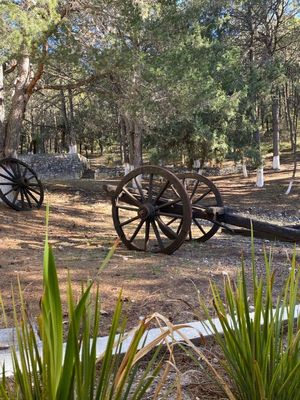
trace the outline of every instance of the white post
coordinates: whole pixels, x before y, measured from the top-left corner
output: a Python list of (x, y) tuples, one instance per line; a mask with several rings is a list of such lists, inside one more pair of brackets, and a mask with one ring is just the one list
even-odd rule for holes
[(193, 168), (198, 169), (200, 168), (200, 160), (198, 159), (196, 160), (194, 160), (193, 164)]
[(257, 173), (256, 186), (260, 188), (264, 187), (264, 169), (263, 167), (259, 167), (258, 169), (257, 167)]
[(285, 195), (289, 195), (291, 191), (293, 184), (294, 180), (292, 179), (289, 183), (289, 185), (285, 193)]
[(280, 168), (280, 156), (278, 155), (279, 156), (274, 156), (273, 159), (272, 166), (273, 170), (278, 170), (279, 172)]
[(77, 146), (76, 144), (74, 145), (69, 145), (69, 154), (77, 154)]
[(244, 178), (248, 178), (248, 176), (247, 165), (243, 162), (242, 166), (242, 170)]
[(134, 169), (134, 166), (128, 163), (124, 163), (124, 175), (126, 175)]

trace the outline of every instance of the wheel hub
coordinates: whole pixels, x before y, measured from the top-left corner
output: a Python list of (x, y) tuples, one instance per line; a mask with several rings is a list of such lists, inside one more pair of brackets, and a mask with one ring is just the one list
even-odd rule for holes
[(143, 220), (150, 220), (154, 218), (155, 216), (155, 209), (153, 205), (149, 203), (145, 203), (147, 204), (143, 204), (143, 206), (139, 209), (138, 214), (139, 217)]
[(28, 181), (25, 177), (21, 177), (16, 181), (18, 182), (16, 182), (19, 187), (26, 188), (28, 185)]

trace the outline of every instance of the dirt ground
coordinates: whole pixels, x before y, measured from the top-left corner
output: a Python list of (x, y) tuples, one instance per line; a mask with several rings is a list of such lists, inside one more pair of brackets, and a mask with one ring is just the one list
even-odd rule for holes
[[(74, 290), (80, 293), (82, 284), (91, 278), (99, 282), (102, 301), (102, 316), (101, 335), (107, 334), (116, 300), (122, 287), (124, 312), (128, 319), (129, 328), (134, 326), (139, 318), (150, 314), (156, 311), (162, 313), (175, 323), (186, 322), (194, 319), (194, 311), (198, 309), (197, 290), (210, 304), (209, 283), (210, 279), (221, 285), (226, 274), (235, 277), (241, 266), (241, 254), (245, 256), (247, 272), (251, 278), (250, 268), (251, 243), (249, 237), (235, 236), (219, 232), (206, 243), (186, 242), (172, 255), (153, 254), (131, 251), (120, 245), (109, 264), (103, 271), (99, 272), (98, 268), (116, 238), (111, 215), (111, 205), (103, 190), (103, 181), (86, 180), (64, 182), (45, 182), (46, 191), (45, 202), (50, 204), (51, 211), (49, 236), (54, 250), (65, 310), (66, 308), (66, 283), (70, 271)], [(9, 317), (12, 317), (12, 288), (16, 289), (18, 276), (24, 290), (25, 298), (32, 316), (39, 315), (39, 302), (42, 292), (42, 261), (45, 232), (45, 205), (39, 210), (27, 212), (17, 212), (10, 209), (5, 204), (0, 204), (0, 290)], [(292, 167), (288, 160), (279, 173), (266, 168), (266, 184), (264, 189), (254, 188), (255, 178), (254, 171), (247, 179), (237, 174), (210, 177), (219, 189), (226, 205), (246, 214), (283, 225), (300, 223), (300, 213), (298, 205), (300, 190), (299, 181), (294, 184), (292, 192), (288, 197), (284, 193), (287, 187)], [(276, 270), (276, 287), (279, 292), (290, 265), (290, 260), (294, 247), (291, 243), (279, 242), (273, 243), (260, 239), (255, 239), (257, 269), (263, 274), (263, 246), (273, 249), (273, 266)], [(4, 322), (2, 317), (0, 326), (4, 327)], [(12, 325), (12, 318), (8, 321)]]

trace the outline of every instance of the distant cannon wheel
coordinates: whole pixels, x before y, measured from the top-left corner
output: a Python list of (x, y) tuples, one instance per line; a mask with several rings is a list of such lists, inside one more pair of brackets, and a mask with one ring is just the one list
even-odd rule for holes
[(192, 219), (192, 223), (186, 239), (203, 242), (211, 238), (219, 229), (220, 225), (208, 219), (195, 217), (197, 210), (204, 210), (210, 207), (223, 207), (223, 203), (221, 195), (219, 191), (212, 181), (201, 175), (196, 173), (185, 173), (177, 175), (188, 194), (192, 207), (193, 212)]
[[(134, 250), (157, 252), (172, 254), (175, 250), (179, 248), (184, 241), (190, 229), (191, 219), (191, 204), (187, 193), (177, 177), (170, 172), (160, 167), (152, 166), (146, 166), (135, 169), (124, 177), (117, 187), (112, 198), (112, 213), (115, 228), (120, 238), (127, 248)], [(177, 223), (172, 222), (175, 217)]]
[(36, 174), (28, 165), (23, 162), (13, 158), (8, 158), (0, 160), (0, 197), (2, 201), (15, 210), (18, 211), (30, 210), (36, 208), (40, 208), (43, 202), (44, 194), (43, 187)]

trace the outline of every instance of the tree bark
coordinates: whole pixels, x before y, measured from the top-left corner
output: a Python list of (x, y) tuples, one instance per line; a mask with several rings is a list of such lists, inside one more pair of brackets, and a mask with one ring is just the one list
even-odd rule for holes
[(69, 107), (70, 111), (69, 126), (69, 135), (68, 139), (69, 141), (69, 153), (71, 154), (75, 154), (77, 153), (76, 134), (75, 136), (74, 125), (74, 112), (73, 97), (72, 90), (70, 87), (68, 90)]
[(5, 135), (4, 154), (5, 156), (9, 156), (16, 157), (20, 138), (20, 133), (22, 128), (22, 124), (27, 103), (28, 103), (29, 97), (26, 91), (30, 73), (30, 64), (29, 55), (25, 52), (20, 58), (17, 66), (18, 70), (18, 75), (15, 84), (15, 88), (14, 93), (12, 97), (12, 101), (11, 110), (8, 116)]
[(142, 124), (137, 118), (134, 122), (134, 155), (133, 164), (135, 168), (138, 167), (142, 165), (142, 134), (143, 128)]
[(134, 165), (134, 125), (129, 116), (125, 115), (124, 114), (124, 119), (126, 130), (127, 137), (128, 143), (128, 149), (129, 161), (129, 165), (132, 166)]
[[(291, 192), (294, 181), (296, 177), (297, 167), (297, 117), (299, 112), (298, 107), (294, 107), (294, 119), (292, 116), (292, 105), (293, 101), (290, 97), (294, 95), (294, 101), (297, 96), (296, 92), (292, 86), (292, 95), (289, 91), (288, 85), (286, 82), (284, 90), (285, 110), (285, 116), (286, 120), (290, 133), (291, 143), (293, 158), (293, 169), (292, 176), (287, 189), (285, 193), (287, 196)], [(293, 102), (298, 103), (296, 101)]]
[(273, 137), (273, 169), (276, 170), (280, 170), (280, 164), (279, 147), (280, 139), (279, 108), (279, 101), (278, 92), (277, 88), (276, 88), (273, 93), (272, 100), (272, 115)]
[(62, 145), (64, 149), (66, 146), (66, 142), (68, 142), (69, 134), (70, 130), (69, 121), (67, 114), (66, 102), (65, 98), (64, 91), (65, 90), (61, 89), (60, 90), (61, 109), (63, 120), (62, 139)]
[(4, 117), (5, 119), (4, 99), (4, 69), (2, 64), (0, 64), (0, 159), (3, 158), (4, 154), (4, 150), (5, 132)]
[(128, 139), (126, 127), (126, 123), (124, 117), (120, 113), (119, 118), (120, 136), (120, 140), (121, 156), (122, 164), (126, 164), (125, 163), (129, 164), (129, 158), (128, 143)]

